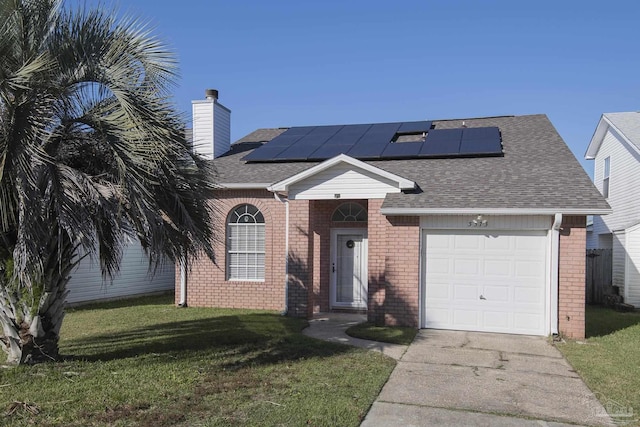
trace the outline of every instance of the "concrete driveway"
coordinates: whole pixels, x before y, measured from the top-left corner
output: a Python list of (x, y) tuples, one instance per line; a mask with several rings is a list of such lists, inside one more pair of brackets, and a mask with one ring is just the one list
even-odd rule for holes
[(384, 426), (428, 426), (432, 425), (505, 426), (517, 425), (528, 426), (577, 424), (582, 425), (613, 425), (603, 407), (554, 346), (550, 345), (545, 337), (538, 337), (454, 331), (422, 330), (404, 354), (362, 424), (363, 427)]

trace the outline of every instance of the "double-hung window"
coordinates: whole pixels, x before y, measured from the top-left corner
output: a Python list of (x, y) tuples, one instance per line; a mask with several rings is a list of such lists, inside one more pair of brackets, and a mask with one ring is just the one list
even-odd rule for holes
[(604, 169), (603, 174), (602, 189), (602, 193), (605, 198), (609, 198), (609, 194), (610, 172), (610, 157), (606, 157), (604, 160)]
[(263, 215), (254, 205), (244, 204), (235, 208), (229, 215), (227, 221), (227, 280), (242, 280), (259, 281), (264, 280), (265, 274), (265, 223)]

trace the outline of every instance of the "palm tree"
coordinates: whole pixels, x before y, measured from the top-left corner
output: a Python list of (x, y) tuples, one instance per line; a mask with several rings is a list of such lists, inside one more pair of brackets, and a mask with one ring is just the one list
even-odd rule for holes
[(10, 364), (58, 357), (58, 341), (70, 273), (82, 255), (99, 259), (104, 276), (116, 274), (124, 246), (129, 238), (138, 238), (149, 257), (152, 270), (167, 258), (183, 262), (203, 252), (213, 259), (211, 244), (211, 171), (205, 161), (190, 152), (184, 133), (183, 121), (170, 101), (169, 92), (176, 77), (177, 64), (173, 53), (139, 20), (113, 18), (117, 14), (98, 9), (67, 9), (60, 0), (0, 0), (0, 326), (0, 343)]

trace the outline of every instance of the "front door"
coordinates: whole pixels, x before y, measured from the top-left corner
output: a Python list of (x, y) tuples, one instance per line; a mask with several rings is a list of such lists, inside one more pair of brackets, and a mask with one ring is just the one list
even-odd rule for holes
[(367, 244), (366, 229), (333, 229), (331, 235), (331, 303), (332, 307), (357, 308), (367, 308)]

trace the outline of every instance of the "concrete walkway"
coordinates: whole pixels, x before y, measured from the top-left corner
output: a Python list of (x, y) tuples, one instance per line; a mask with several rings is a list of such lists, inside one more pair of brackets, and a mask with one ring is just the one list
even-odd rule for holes
[(349, 327), (366, 321), (366, 315), (362, 314), (338, 313), (321, 313), (316, 315), (309, 322), (310, 326), (303, 330), (303, 334), (315, 338), (327, 341), (340, 343), (368, 349), (382, 353), (397, 360), (399, 360), (406, 351), (408, 346), (385, 343), (361, 339), (348, 336), (345, 332)]
[(436, 330), (421, 330), (410, 346), (388, 344), (349, 337), (344, 331), (350, 326), (366, 321), (366, 315), (333, 313), (319, 314), (310, 321), (310, 327), (302, 331), (305, 335), (323, 340), (351, 345), (378, 351), (397, 360), (398, 364), (362, 423), (362, 427), (403, 426), (556, 426), (610, 426), (614, 425), (601, 404), (556, 348), (543, 337)]

